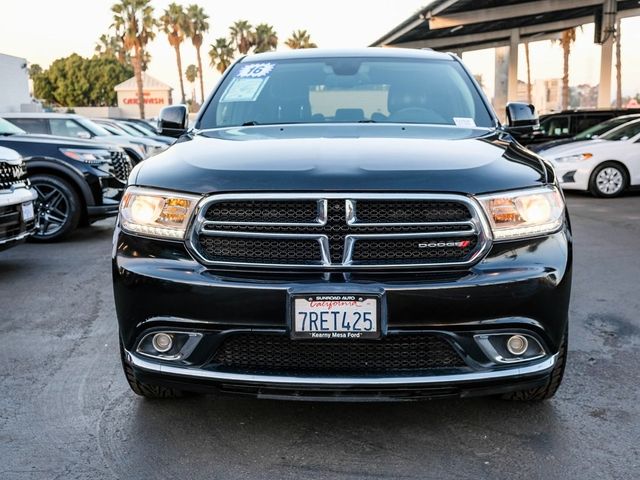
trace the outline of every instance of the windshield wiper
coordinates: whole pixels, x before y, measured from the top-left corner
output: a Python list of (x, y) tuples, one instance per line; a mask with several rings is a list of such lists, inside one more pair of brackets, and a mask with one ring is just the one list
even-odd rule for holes
[(358, 123), (379, 123), (375, 120), (369, 119), (365, 119), (363, 120), (359, 120)]
[(242, 127), (249, 126), (256, 126), (260, 124), (256, 121), (249, 121), (247, 122), (246, 122), (241, 125)]

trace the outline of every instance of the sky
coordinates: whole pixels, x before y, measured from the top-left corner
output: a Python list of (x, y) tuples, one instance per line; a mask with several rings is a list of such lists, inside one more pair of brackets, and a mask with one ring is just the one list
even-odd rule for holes
[[(199, 3), (209, 15), (211, 27), (203, 46), (203, 64), (209, 66), (207, 51), (214, 39), (228, 34), (228, 26), (238, 19), (245, 19), (254, 24), (265, 22), (274, 26), (282, 42), (296, 29), (306, 29), (318, 45), (325, 48), (366, 47), (430, 1), (423, 0), (325, 0), (318, 2), (283, 0), (240, 0), (232, 1), (210, 0), (182, 0), (182, 4)], [(99, 35), (107, 32), (112, 21), (111, 6), (115, 0), (2, 0), (2, 27), (0, 31), (0, 52), (26, 58), (30, 64), (36, 63), (46, 68), (52, 61), (75, 52), (85, 56), (92, 55)], [(579, 31), (571, 56), (570, 85), (586, 83), (594, 85), (599, 82), (599, 46), (593, 44), (593, 25), (589, 24)], [(623, 95), (631, 95), (640, 91), (640, 66), (634, 46), (640, 44), (640, 18), (622, 20)], [(147, 73), (175, 87), (174, 99), (178, 98), (178, 75), (174, 53), (164, 33), (160, 32), (148, 48), (153, 58)], [(562, 74), (562, 49), (546, 41), (531, 44), (532, 79), (559, 78)], [(493, 93), (494, 57), (493, 49), (464, 53), (463, 59), (473, 72), (481, 74), (489, 94)], [(183, 70), (191, 63), (195, 64), (195, 50), (188, 40), (182, 46)], [(213, 68), (207, 68), (204, 77), (206, 92), (214, 87), (219, 75)], [(171, 0), (155, 0), (152, 3), (159, 17)], [(521, 47), (518, 78), (526, 80), (524, 55)], [(189, 96), (190, 86), (185, 87)]]

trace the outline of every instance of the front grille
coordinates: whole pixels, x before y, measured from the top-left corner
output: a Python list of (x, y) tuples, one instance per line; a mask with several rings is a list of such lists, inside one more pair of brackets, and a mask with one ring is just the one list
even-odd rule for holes
[(0, 240), (4, 241), (9, 240), (20, 235), (25, 232), (33, 229), (34, 225), (34, 219), (26, 223), (22, 221), (21, 204), (13, 205), (0, 207)]
[(467, 207), (458, 202), (410, 201), (366, 200), (357, 202), (357, 222), (362, 223), (412, 223), (435, 222), (459, 222), (471, 220), (471, 216)]
[(14, 186), (25, 183), (26, 169), (23, 163), (16, 165), (5, 162), (0, 162), (0, 190), (7, 190)]
[(453, 368), (466, 366), (464, 361), (448, 341), (436, 335), (414, 334), (390, 335), (379, 340), (350, 342), (346, 341), (295, 341), (281, 334), (241, 333), (231, 335), (225, 339), (214, 355), (214, 363), (233, 370), (278, 373), (355, 373), (407, 372), (443, 368)]
[(355, 268), (367, 266), (430, 266), (442, 264), (464, 264), (472, 262), (485, 245), (481, 222), (471, 203), (462, 197), (433, 198), (427, 195), (404, 199), (379, 195), (368, 198), (362, 194), (335, 198), (301, 194), (302, 199), (297, 196), (278, 198), (256, 195), (256, 198), (214, 197), (200, 212), (191, 237), (191, 245), (205, 263), (246, 264)]
[(207, 259), (236, 262), (263, 264), (275, 261), (285, 264), (311, 263), (321, 258), (320, 244), (316, 240), (294, 239), (272, 239), (262, 238), (228, 237), (221, 236), (217, 237), (203, 236), (200, 239), (200, 247)]
[(131, 161), (124, 151), (112, 151), (111, 154), (110, 173), (118, 180), (123, 183), (127, 183), (130, 174), (132, 169)]
[(477, 243), (477, 237), (448, 238), (444, 237), (435, 239), (429, 238), (417, 238), (409, 240), (401, 239), (387, 239), (361, 240), (355, 243), (352, 260), (360, 264), (401, 264), (409, 262), (414, 263), (437, 263), (444, 259), (449, 262), (453, 260), (462, 261), (469, 258), (474, 251)]
[(230, 201), (215, 203), (207, 210), (206, 219), (210, 221), (223, 222), (256, 222), (293, 223), (297, 224), (304, 223), (315, 223), (319, 215), (318, 208), (318, 202), (313, 200), (287, 201), (263, 201), (244, 200), (240, 201)]

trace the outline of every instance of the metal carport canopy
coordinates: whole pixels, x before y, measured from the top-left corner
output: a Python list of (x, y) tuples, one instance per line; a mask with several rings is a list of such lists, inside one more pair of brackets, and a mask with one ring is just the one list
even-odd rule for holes
[[(412, 48), (430, 48), (446, 51), (466, 51), (497, 47), (510, 45), (512, 35), (514, 31), (518, 32), (520, 42), (535, 41), (557, 38), (559, 32), (569, 28), (593, 22), (598, 13), (603, 13), (603, 24), (607, 23), (606, 14), (615, 12), (606, 12), (604, 0), (435, 0), (376, 41), (370, 46), (392, 46)], [(640, 15), (640, 3), (636, 0), (617, 0), (617, 19)]]

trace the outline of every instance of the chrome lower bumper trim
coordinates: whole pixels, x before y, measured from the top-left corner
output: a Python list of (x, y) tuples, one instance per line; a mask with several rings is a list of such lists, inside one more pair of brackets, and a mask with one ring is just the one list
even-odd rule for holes
[(35, 230), (33, 228), (32, 230), (26, 231), (16, 236), (11, 237), (3, 239), (0, 239), (0, 245), (6, 244), (8, 243), (20, 241), (25, 239), (33, 234)]
[(262, 384), (330, 386), (390, 386), (455, 384), (469, 382), (477, 382), (507, 379), (513, 379), (550, 372), (556, 362), (557, 354), (537, 363), (519, 367), (512, 367), (491, 371), (423, 376), (400, 376), (396, 377), (380, 376), (352, 377), (327, 377), (262, 375), (233, 373), (174, 366), (152, 362), (125, 350), (127, 363), (144, 371), (190, 378), (228, 382), (236, 382)]

